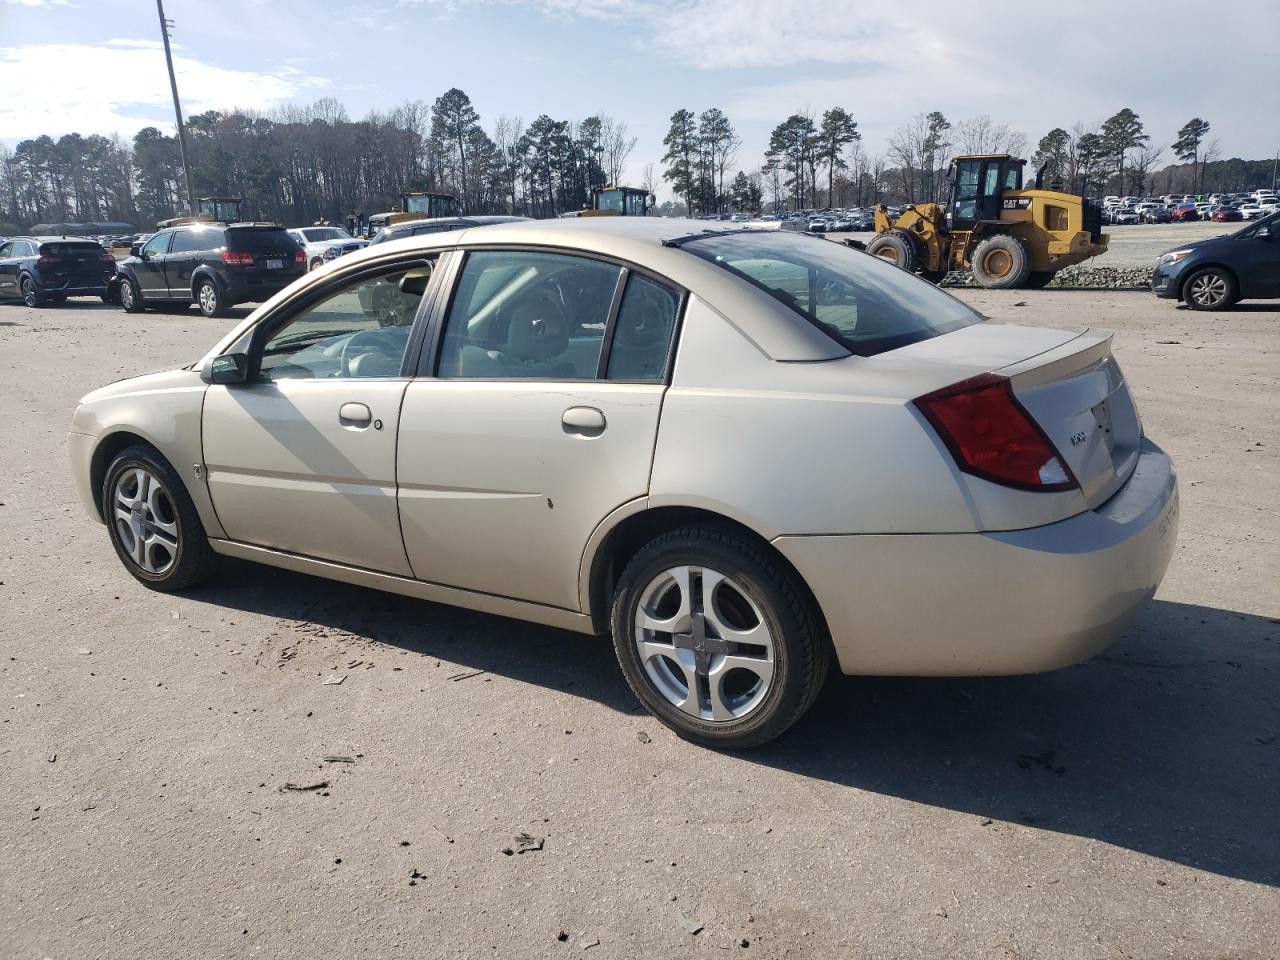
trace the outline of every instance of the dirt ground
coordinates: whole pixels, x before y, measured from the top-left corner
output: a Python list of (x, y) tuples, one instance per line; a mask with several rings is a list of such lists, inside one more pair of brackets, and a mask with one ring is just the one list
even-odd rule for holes
[[(115, 560), (103, 528), (82, 513), (67, 472), (64, 434), (78, 395), (105, 381), (180, 364), (200, 354), (230, 322), (80, 305), (39, 310), (0, 306), (0, 681), (0, 958), (700, 957), (813, 958), (1277, 958), (1280, 941), (1280, 306), (1246, 305), (1221, 317), (1196, 314), (1138, 292), (960, 292), (996, 320), (1111, 327), (1149, 435), (1172, 453), (1183, 485), (1180, 547), (1159, 596), (1121, 644), (1084, 665), (1043, 676), (980, 680), (835, 678), (810, 716), (784, 741), (747, 755), (720, 755), (680, 742), (637, 708), (604, 641), (228, 561), (211, 584), (176, 597), (143, 590)], [(520, 833), (543, 839), (541, 849), (516, 853)]]

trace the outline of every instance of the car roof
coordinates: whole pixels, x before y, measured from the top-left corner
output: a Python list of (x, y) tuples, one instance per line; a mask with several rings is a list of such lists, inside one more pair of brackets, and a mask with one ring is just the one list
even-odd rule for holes
[(39, 244), (55, 242), (74, 242), (97, 243), (97, 238), (77, 235), (17, 235), (6, 238), (5, 242), (17, 240), (25, 240)]

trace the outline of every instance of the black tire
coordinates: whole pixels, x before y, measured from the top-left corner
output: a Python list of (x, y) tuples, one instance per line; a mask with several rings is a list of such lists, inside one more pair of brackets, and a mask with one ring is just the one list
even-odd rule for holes
[(45, 296), (38, 288), (30, 277), (24, 277), (20, 283), (20, 291), (24, 304), (30, 308), (39, 308), (45, 305), (48, 299)]
[(145, 309), (142, 296), (134, 280), (127, 276), (121, 279), (119, 291), (121, 305), (126, 313), (142, 313)]
[(219, 318), (225, 316), (229, 308), (226, 297), (215, 281), (209, 278), (204, 278), (197, 285), (194, 292), (195, 300), (204, 316), (211, 318)]
[[(699, 525), (670, 531), (647, 544), (626, 565), (615, 592), (611, 618), (615, 652), (628, 683), (645, 708), (683, 739), (716, 749), (745, 749), (765, 744), (786, 732), (812, 705), (827, 678), (831, 662), (831, 648), (818, 615), (802, 586), (760, 547), (727, 530)], [(772, 638), (773, 658), (771, 678), (762, 686), (754, 686), (742, 693), (744, 713), (738, 718), (718, 721), (690, 715), (663, 691), (647, 671), (637, 647), (634, 623), (640, 604), (665, 571), (685, 565), (723, 574), (740, 615), (767, 627)], [(699, 685), (699, 710), (710, 703), (705, 666), (716, 663), (714, 651), (701, 659), (695, 682)], [(677, 678), (674, 660), (655, 665), (655, 669), (668, 670), (688, 694), (689, 680)], [(714, 624), (728, 618), (723, 608), (709, 617), (706, 636), (715, 633)], [(713, 595), (717, 607), (726, 602), (720, 586)], [(732, 673), (722, 675), (722, 699)], [(654, 633), (655, 637), (672, 638), (672, 634)]]
[[(211, 571), (215, 557), (195, 507), (185, 487), (175, 471), (153, 447), (140, 444), (126, 448), (114, 459), (106, 472), (102, 490), (102, 506), (110, 540), (125, 568), (140, 582), (152, 589), (165, 592), (182, 590), (204, 580)], [(156, 569), (151, 571), (138, 563), (131, 549), (136, 530), (115, 511), (117, 484), (124, 475), (140, 468), (160, 483), (161, 495), (153, 500), (162, 507), (158, 516), (150, 512), (150, 503), (140, 520), (150, 525), (149, 517), (174, 524), (177, 532), (172, 546), (165, 542), (143, 551), (154, 562), (169, 557), (168, 563), (153, 562)]]
[(914, 241), (898, 232), (889, 232), (878, 235), (867, 244), (866, 252), (896, 265), (910, 272), (915, 272), (918, 259)]
[(1025, 284), (1030, 273), (1031, 257), (1022, 242), (1015, 237), (1005, 234), (997, 234), (979, 242), (972, 255), (972, 272), (979, 286), (989, 289), (1019, 289)]
[(323, 265), (323, 261), (319, 258), (315, 258), (310, 261), (308, 269), (309, 272), (318, 269)]
[(1214, 311), (1226, 309), (1235, 304), (1239, 298), (1239, 290), (1237, 281), (1231, 273), (1221, 268), (1211, 267), (1192, 272), (1184, 282), (1182, 289), (1183, 300), (1190, 309), (1204, 311)]
[(1056, 274), (1056, 271), (1031, 271), (1023, 287), (1027, 289), (1043, 289), (1051, 282)]

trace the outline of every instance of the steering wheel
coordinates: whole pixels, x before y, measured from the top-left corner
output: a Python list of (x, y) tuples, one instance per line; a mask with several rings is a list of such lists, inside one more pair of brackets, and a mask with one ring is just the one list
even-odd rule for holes
[(408, 331), (405, 327), (389, 326), (357, 332), (346, 340), (342, 347), (339, 376), (346, 378), (352, 377), (351, 365), (354, 360), (370, 353), (381, 353), (394, 360), (400, 358), (403, 354)]

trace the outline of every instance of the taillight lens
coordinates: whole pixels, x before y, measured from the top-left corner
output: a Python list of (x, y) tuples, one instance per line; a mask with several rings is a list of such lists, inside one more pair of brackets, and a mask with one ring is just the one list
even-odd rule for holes
[(294, 264), (306, 264), (306, 252), (302, 249), (295, 250), (294, 259)]
[(59, 264), (63, 261), (59, 256), (44, 254), (38, 257), (36, 261), (37, 267), (47, 267)]
[(112, 254), (103, 252), (99, 257), (100, 262), (105, 265), (109, 265), (114, 266), (116, 263), (116, 259)]
[(1016, 399), (1008, 378), (992, 374), (984, 374), (916, 399), (914, 403), (937, 432), (963, 471), (1002, 485), (1034, 491), (1059, 491), (1077, 488), (1077, 482), (1045, 434)]
[(222, 254), (222, 258), (227, 265), (234, 266), (252, 266), (254, 261), (252, 254), (245, 252), (230, 250), (224, 250)]

